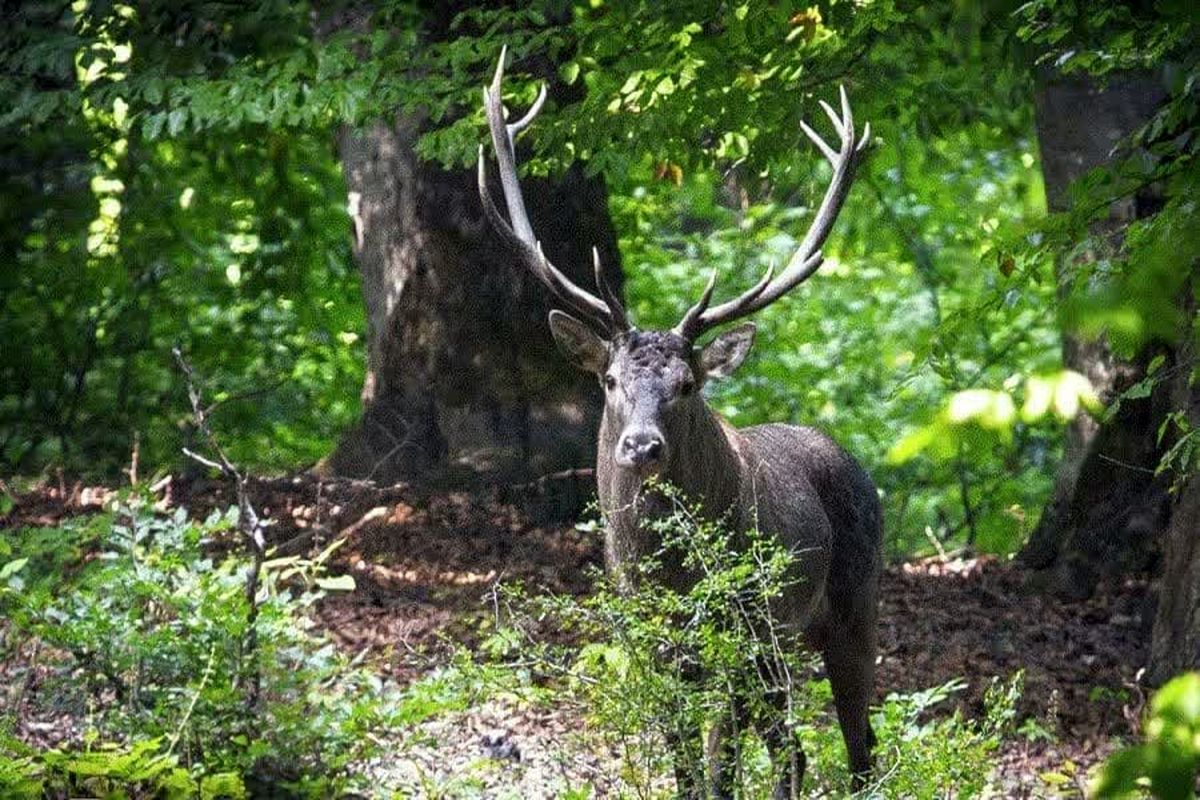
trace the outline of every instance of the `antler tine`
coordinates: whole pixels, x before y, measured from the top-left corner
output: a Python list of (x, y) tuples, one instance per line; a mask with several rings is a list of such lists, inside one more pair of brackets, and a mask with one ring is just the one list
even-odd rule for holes
[(871, 126), (869, 120), (864, 126), (863, 134), (857, 147), (857, 152), (862, 152), (869, 145), (871, 138)]
[(840, 138), (844, 138), (845, 134), (844, 119), (838, 116), (831, 106), (823, 100), (820, 100), (819, 105), (827, 115), (838, 134)]
[(616, 328), (622, 331), (628, 330), (632, 327), (629, 322), (622, 302), (605, 277), (599, 252), (597, 247), (593, 246), (592, 250), (595, 281), (601, 297), (607, 306), (612, 316)]
[(479, 148), (478, 175), (479, 192), (486, 218), (501, 237), (518, 255), (527, 268), (546, 286), (557, 301), (606, 333), (615, 333), (628, 329), (627, 316), (615, 293), (605, 284), (599, 288), (605, 299), (600, 299), (573, 283), (547, 259), (529, 221), (517, 173), (514, 138), (534, 120), (545, 102), (547, 91), (543, 84), (535, 102), (522, 118), (511, 124), (506, 122), (501, 96), (507, 47), (502, 49), (491, 84), (483, 89), (483, 103), (496, 156), (508, 217), (503, 217), (488, 188), (483, 146)]
[[(716, 284), (717, 274), (714, 270), (699, 301), (686, 312), (684, 318), (673, 330), (677, 334), (688, 341), (692, 341), (710, 326), (704, 323), (704, 314), (708, 307)], [(735, 304), (743, 305), (751, 303), (765, 291), (774, 276), (775, 267), (771, 263), (757, 283), (733, 301), (729, 301), (726, 305)]]
[(707, 329), (753, 313), (765, 307), (813, 275), (825, 261), (821, 250), (849, 193), (857, 166), (870, 141), (870, 125), (865, 124), (861, 140), (856, 136), (852, 111), (844, 86), (839, 88), (841, 111), (840, 116), (826, 101), (818, 101), (841, 139), (837, 152), (806, 123), (801, 121), (801, 129), (833, 166), (833, 175), (811, 224), (785, 269), (774, 280), (773, 269), (768, 270), (764, 279), (738, 297), (712, 308), (708, 307), (711, 291), (711, 282), (700, 302), (687, 312), (676, 331), (693, 339)]
[(570, 290), (574, 286), (545, 258), (539, 241), (532, 247), (518, 235), (499, 210), (487, 185), (483, 146), (479, 145), (478, 182), (482, 205), (489, 223), (507, 245), (519, 254), (526, 265), (559, 302), (571, 308), (599, 327), (607, 326), (607, 319), (589, 306), (584, 306), (573, 297)]
[(845, 132), (848, 134), (850, 139), (854, 140), (854, 124), (852, 111), (844, 85), (839, 83), (839, 94), (841, 103), (843, 123)]
[(831, 148), (807, 123), (801, 120), (800, 125), (803, 131), (808, 137), (818, 148), (832, 165), (836, 167), (838, 157), (838, 153)]
[(510, 140), (531, 124), (540, 112), (547, 98), (548, 94), (546, 85), (543, 83), (539, 90), (539, 94), (530, 108), (522, 118), (516, 122), (507, 125)]
[(673, 329), (675, 333), (688, 340), (693, 339), (693, 330), (702, 313), (707, 309), (714, 291), (718, 275), (715, 268), (711, 273), (706, 285), (698, 301), (686, 311), (684, 317)]

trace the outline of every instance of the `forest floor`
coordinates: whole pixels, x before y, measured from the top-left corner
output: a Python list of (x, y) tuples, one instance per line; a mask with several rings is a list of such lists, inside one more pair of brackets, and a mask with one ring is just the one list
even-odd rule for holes
[[(882, 582), (878, 694), (918, 691), (961, 677), (968, 685), (934, 713), (979, 715), (990, 679), (1025, 670), (1024, 691), (1018, 705), (1018, 731), (1003, 744), (996, 777), (1003, 797), (1078, 796), (1088, 767), (1135, 734), (1145, 700), (1134, 673), (1146, 659), (1148, 588), (1142, 581), (1110, 588), (1083, 602), (1065, 603), (1027, 591), (1023, 573), (1012, 563), (991, 557), (959, 559), (941, 557), (888, 566)], [(446, 661), (455, 646), (475, 646), (482, 638), (480, 622), (492, 617), (495, 585), (514, 580), (547, 591), (586, 594), (601, 560), (600, 533), (580, 531), (570, 524), (541, 524), (518, 506), (488, 493), (421, 492), (402, 486), (380, 488), (356, 482), (321, 482), (309, 478), (258, 480), (251, 491), (259, 513), (271, 518), (270, 541), (311, 548), (345, 537), (332, 568), (355, 576), (356, 590), (327, 597), (315, 610), (318, 621), (341, 647), (406, 685)], [(492, 779), (510, 786), (532, 786), (549, 771), (585, 778), (603, 792), (603, 755), (581, 756), (568, 765), (556, 751), (563, 736), (583, 725), (576, 710), (546, 710), (503, 701), (492, 702), (432, 723), (425, 732), (437, 745), (416, 768), (431, 777), (451, 777), (458, 765), (492, 758)], [(57, 525), (66, 517), (96, 512), (112, 493), (107, 488), (46, 485), (20, 496), (0, 527)], [(233, 503), (230, 487), (218, 482), (197, 480), (160, 484), (163, 506), (186, 506), (196, 517)], [(39, 722), (31, 719), (27, 732), (33, 739)], [(1, 680), (12, 665), (0, 665)]]

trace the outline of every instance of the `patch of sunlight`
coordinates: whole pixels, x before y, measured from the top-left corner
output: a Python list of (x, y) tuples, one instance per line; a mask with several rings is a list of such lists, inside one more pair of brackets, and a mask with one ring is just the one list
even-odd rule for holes
[(231, 252), (241, 255), (251, 254), (257, 251), (260, 247), (260, 240), (258, 234), (248, 233), (235, 233), (228, 236), (228, 246)]
[[(923, 453), (936, 459), (951, 457), (971, 430), (987, 430), (1003, 439), (1008, 439), (1018, 418), (1017, 404), (1014, 394), (1022, 382), (1022, 375), (1013, 375), (1004, 381), (1003, 390), (976, 388), (956, 392), (932, 421), (905, 434), (890, 450), (887, 457), (891, 463), (901, 464)], [(1103, 411), (1103, 405), (1090, 381), (1082, 374), (1069, 370), (1055, 373), (1025, 377), (1019, 419), (1027, 423), (1039, 422), (1052, 413), (1059, 422), (1068, 422), (1084, 410), (1094, 415)]]
[(984, 389), (970, 389), (954, 393), (949, 402), (947, 412), (948, 421), (954, 424), (960, 424), (970, 421), (974, 421), (987, 428), (998, 429), (1009, 427), (1016, 415), (1016, 407), (1008, 393)]

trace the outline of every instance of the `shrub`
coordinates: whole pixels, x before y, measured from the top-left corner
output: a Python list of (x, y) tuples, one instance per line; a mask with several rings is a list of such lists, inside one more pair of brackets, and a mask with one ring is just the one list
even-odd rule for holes
[(0, 613), (7, 617), (6, 649), (35, 637), (52, 656), (52, 672), (38, 700), (88, 722), (85, 741), (72, 741), (64, 752), (29, 753), (9, 741), (0, 752), (0, 782), (13, 772), (52, 787), (69, 776), (127, 780), (168, 790), (185, 776), (197, 792), (216, 781), (264, 782), (307, 794), (326, 794), (349, 781), (347, 766), (375, 747), (366, 732), (390, 725), (391, 697), (377, 676), (355, 668), (325, 640), (314, 634), (304, 612), (329, 587), (347, 586), (346, 580), (323, 575), (324, 558), (270, 560), (264, 567), (253, 618), (245, 592), (247, 560), (236, 555), (235, 510), (193, 523), (182, 509), (169, 516), (156, 513), (147, 499), (132, 495), (104, 514), (56, 528), (16, 530), (0, 573)]
[[(771, 537), (755, 530), (739, 536), (720, 523), (709, 522), (674, 489), (659, 486), (674, 511), (652, 524), (664, 546), (635, 567), (635, 591), (620, 591), (609, 577), (598, 577), (599, 590), (589, 597), (529, 597), (518, 586), (505, 589), (510, 627), (497, 633), (490, 644), (494, 652), (516, 652), (554, 679), (560, 702), (582, 702), (605, 746), (621, 754), (620, 781), (639, 797), (663, 792), (672, 768), (703, 787), (708, 766), (699, 748), (700, 732), (729, 713), (736, 703), (746, 704), (758, 731), (777, 724), (800, 742), (807, 756), (806, 791), (840, 796), (850, 789), (844, 746), (831, 706), (829, 681), (815, 679), (816, 658), (804, 653), (770, 615), (770, 604), (789, 588), (790, 554)], [(958, 681), (909, 695), (891, 694), (873, 716), (878, 738), (876, 783), (867, 790), (868, 796), (907, 798), (976, 795), (987, 787), (990, 760), (1011, 720), (1021, 684), (1019, 675), (1007, 682), (996, 681), (988, 694), (985, 715), (981, 720), (966, 720), (959, 714), (930, 720), (930, 710), (965, 686)], [(758, 734), (742, 730), (732, 746), (732, 766), (742, 797), (770, 797), (778, 772)], [(678, 559), (699, 578), (687, 592), (676, 591), (655, 580), (656, 570), (665, 559)], [(574, 643), (556, 646), (539, 642), (548, 626), (568, 635)], [(686, 737), (697, 743), (672, 755), (665, 743)]]
[(1172, 800), (1195, 797), (1197, 776), (1200, 771), (1200, 672), (1187, 672), (1166, 683), (1154, 696), (1145, 726), (1146, 742), (1118, 752), (1108, 759), (1091, 788), (1095, 798), (1112, 798), (1149, 795), (1166, 800)]

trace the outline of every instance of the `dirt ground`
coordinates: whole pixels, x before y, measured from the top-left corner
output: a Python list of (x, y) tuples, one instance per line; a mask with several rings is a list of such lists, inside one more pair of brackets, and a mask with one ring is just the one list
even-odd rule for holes
[[(878, 696), (927, 688), (961, 676), (969, 686), (953, 700), (969, 716), (981, 712), (983, 693), (992, 677), (1025, 670), (1025, 691), (1018, 708), (1022, 733), (1006, 742), (999, 762), (1003, 797), (1067, 795), (1082, 788), (1087, 767), (1112, 750), (1114, 738), (1134, 736), (1145, 698), (1135, 675), (1145, 660), (1150, 621), (1147, 584), (1137, 581), (1106, 589), (1085, 602), (1065, 603), (1029, 592), (1018, 567), (993, 557), (969, 559), (931, 559), (887, 567), (882, 584)], [(273, 519), (269, 539), (286, 551), (303, 551), (345, 537), (332, 569), (354, 575), (357, 590), (328, 597), (317, 609), (319, 622), (343, 649), (364, 657), (403, 684), (422, 675), (446, 657), (451, 642), (471, 644), (478, 640), (477, 621), (492, 614), (492, 589), (498, 582), (515, 580), (553, 592), (586, 593), (592, 570), (600, 566), (600, 534), (531, 518), (521, 497), (505, 503), (493, 493), (436, 492), (303, 477), (255, 481), (252, 494), (260, 513)], [(572, 720), (490, 706), (434, 735), (463, 738), (460, 749), (479, 755), (492, 748), (523, 750), (526, 766), (553, 747), (549, 732), (572, 727)], [(0, 526), (52, 525), (69, 516), (94, 512), (112, 495), (109, 489), (60, 484), (43, 486), (20, 496)], [(163, 505), (184, 505), (197, 515), (232, 504), (229, 486), (203, 479), (159, 482)]]

